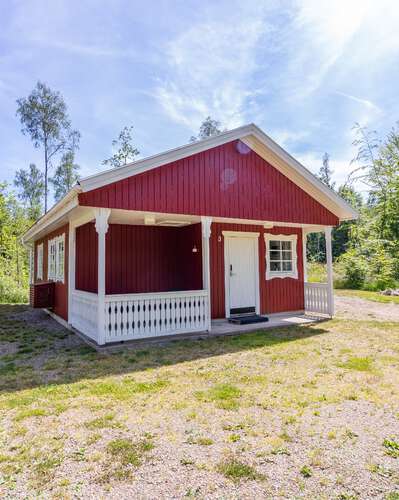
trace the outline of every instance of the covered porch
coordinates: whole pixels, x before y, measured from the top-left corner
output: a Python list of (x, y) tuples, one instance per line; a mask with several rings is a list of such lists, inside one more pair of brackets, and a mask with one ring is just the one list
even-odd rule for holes
[[(326, 235), (327, 264), (330, 268), (328, 283), (307, 283), (305, 272), (302, 280), (303, 306), (298, 310), (268, 315), (271, 321), (254, 325), (233, 325), (227, 322), (228, 311), (222, 319), (212, 319), (211, 294), (216, 292), (211, 287), (210, 243), (212, 224), (220, 222), (209, 217), (175, 216), (99, 208), (82, 208), (78, 217), (69, 222), (69, 324), (99, 345), (125, 341), (141, 340), (163, 337), (202, 334), (221, 335), (283, 325), (307, 323), (321, 317), (333, 316), (332, 281), (331, 228), (311, 227), (301, 229), (301, 234), (323, 229)], [(127, 232), (132, 235), (134, 246), (128, 247), (125, 240), (117, 240), (117, 232), (114, 226), (132, 226)], [(126, 256), (140, 253), (148, 254), (139, 258), (134, 269), (128, 269), (123, 260)], [(150, 249), (155, 245), (152, 235), (162, 235), (162, 244), (158, 251)], [(81, 234), (88, 230), (92, 231), (90, 249)], [(302, 240), (303, 250), (303, 265), (306, 270), (306, 236)], [(142, 280), (129, 281), (128, 275), (137, 274), (138, 269)], [(96, 276), (89, 283), (82, 280), (82, 274)], [(151, 274), (154, 266), (159, 280), (154, 284)], [(245, 221), (253, 226), (266, 223), (256, 221)], [(259, 262), (265, 258), (263, 253)]]

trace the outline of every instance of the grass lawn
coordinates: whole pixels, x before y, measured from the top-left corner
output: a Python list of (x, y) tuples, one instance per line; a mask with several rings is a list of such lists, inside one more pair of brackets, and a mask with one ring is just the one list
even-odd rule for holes
[(42, 497), (47, 498), (321, 498), (352, 499), (375, 498), (397, 500), (399, 496), (399, 323), (368, 321), (332, 320), (309, 326), (294, 327), (200, 341), (177, 341), (166, 345), (109, 354), (98, 353), (38, 311), (31, 311), (25, 306), (0, 305), (0, 496), (10, 498)]

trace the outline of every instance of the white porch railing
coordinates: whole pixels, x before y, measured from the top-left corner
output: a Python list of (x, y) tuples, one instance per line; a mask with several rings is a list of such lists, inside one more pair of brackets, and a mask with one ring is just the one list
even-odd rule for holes
[(312, 283), (304, 282), (305, 308), (306, 312), (326, 314), (326, 315), (330, 315), (329, 305), (328, 290), (328, 284), (324, 283)]
[(70, 322), (72, 326), (92, 339), (96, 341), (98, 337), (97, 318), (97, 313), (98, 303), (97, 294), (78, 290), (73, 290), (71, 296), (71, 301)]
[(207, 290), (187, 291), (118, 295), (105, 295), (105, 313), (104, 317), (105, 343), (109, 342), (156, 337), (181, 333), (203, 331), (209, 329), (209, 319), (208, 296)]

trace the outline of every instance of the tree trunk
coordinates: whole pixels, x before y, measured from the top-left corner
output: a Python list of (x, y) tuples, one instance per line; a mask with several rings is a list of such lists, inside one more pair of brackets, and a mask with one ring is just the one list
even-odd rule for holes
[(44, 142), (45, 162), (45, 166), (44, 193), (44, 213), (48, 212), (47, 211), (47, 207), (48, 189), (48, 158), (47, 145), (47, 141), (46, 138)]

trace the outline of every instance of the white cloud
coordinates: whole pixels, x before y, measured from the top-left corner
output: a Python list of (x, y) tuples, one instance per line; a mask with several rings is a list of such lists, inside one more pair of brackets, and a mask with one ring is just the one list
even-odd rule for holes
[(245, 119), (245, 102), (257, 92), (252, 90), (251, 78), (257, 67), (256, 50), (258, 44), (269, 28), (262, 18), (261, 11), (257, 17), (252, 10), (237, 6), (233, 16), (225, 15), (224, 20), (200, 22), (179, 35), (167, 45), (165, 54), (169, 72), (169, 76), (159, 81), (154, 94), (165, 111), (174, 121), (185, 125), (195, 131), (203, 119), (208, 115), (220, 120), (225, 127), (232, 128), (242, 124)]

